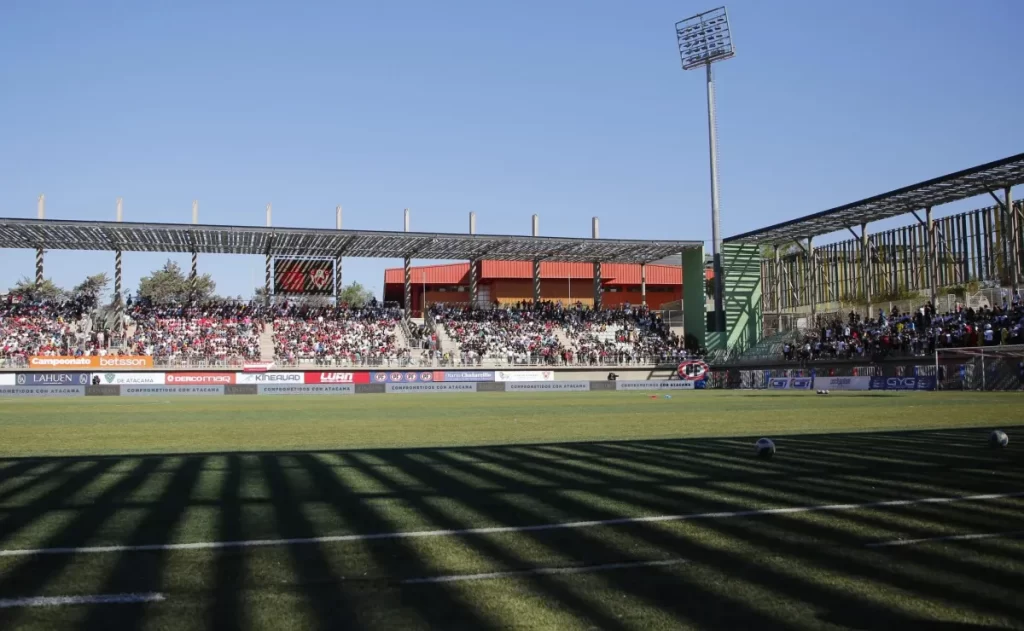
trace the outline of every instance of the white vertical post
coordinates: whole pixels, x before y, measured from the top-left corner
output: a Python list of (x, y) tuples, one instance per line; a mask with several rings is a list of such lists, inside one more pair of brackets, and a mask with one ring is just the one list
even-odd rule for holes
[[(44, 250), (41, 243), (36, 252), (35, 286), (37, 289), (43, 284), (44, 278)], [(37, 203), (37, 218), (41, 220), (45, 219), (45, 195), (40, 193)]]
[[(541, 286), (540, 275), (541, 263), (539, 259), (535, 259), (533, 262), (533, 298), (534, 304), (539, 304), (541, 297)], [(532, 237), (539, 237), (539, 216), (535, 213), (532, 217)]]
[[(122, 335), (124, 331), (124, 303), (122, 282), (123, 278), (122, 267), (122, 252), (119, 247), (115, 252), (115, 274), (114, 278), (115, 290), (114, 304), (116, 321), (115, 326), (115, 332), (118, 336), (119, 340), (123, 343)], [(116, 221), (119, 223), (123, 221), (123, 198), (118, 197), (116, 203)]]
[(641, 296), (642, 306), (645, 307), (647, 306), (647, 294), (646, 290), (647, 286), (646, 281), (646, 264), (642, 262), (640, 266), (641, 286)]
[[(412, 317), (412, 307), (411, 270), (411, 258), (407, 256), (403, 260), (404, 276), (404, 310), (406, 321)], [(410, 232), (410, 212), (407, 207), (404, 211), (404, 232)]]
[[(598, 310), (602, 308), (603, 298), (603, 288), (601, 275), (602, 271), (600, 261), (595, 261), (593, 265), (593, 289), (594, 309)], [(599, 217), (592, 217), (592, 239), (599, 239)]]
[[(340, 306), (341, 300), (341, 295), (343, 288), (343, 265), (342, 256), (338, 255), (335, 260), (335, 292), (336, 306)], [(336, 206), (336, 230), (342, 230), (342, 205)]]
[[(478, 285), (479, 281), (478, 270), (479, 263), (478, 259), (473, 259), (469, 261), (470, 306), (475, 309), (478, 305)], [(469, 235), (476, 235), (476, 212), (469, 212)]]

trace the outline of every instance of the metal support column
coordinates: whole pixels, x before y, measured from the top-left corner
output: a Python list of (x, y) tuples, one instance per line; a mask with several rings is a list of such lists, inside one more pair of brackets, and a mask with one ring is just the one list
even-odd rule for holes
[[(44, 278), (44, 250), (40, 245), (36, 250), (35, 286), (37, 289), (43, 284)], [(37, 216), (40, 220), (45, 219), (45, 195), (41, 194), (38, 199), (37, 206)]]
[(813, 237), (807, 237), (806, 253), (808, 264), (807, 263), (808, 294), (810, 305), (810, 324), (813, 329), (818, 329), (816, 318), (817, 296), (817, 267), (816, 256), (813, 247)]
[(934, 308), (937, 302), (938, 280), (938, 266), (935, 227), (932, 216), (932, 207), (927, 207), (925, 213), (927, 248), (929, 268), (930, 301)]
[[(342, 258), (340, 255), (335, 258), (335, 301), (336, 306), (340, 306), (343, 287), (343, 271)], [(336, 230), (342, 230), (342, 205), (336, 206)]]
[[(603, 299), (602, 271), (601, 262), (598, 261), (593, 264), (593, 277), (594, 309), (602, 309)], [(592, 217), (592, 239), (599, 239), (599, 219), (596, 217)]]
[[(404, 274), (403, 278), (404, 286), (404, 304), (403, 304), (405, 319), (408, 320), (412, 317), (412, 299), (411, 276), (411, 258), (406, 256), (403, 261), (403, 266)], [(404, 211), (404, 232), (409, 232), (410, 228), (410, 212), (407, 207)]]
[[(774, 309), (777, 314), (781, 314), (782, 310), (781, 291), (781, 260), (778, 245), (774, 245), (774, 280), (773, 284), (774, 304)], [(781, 331), (781, 317), (779, 328)]]
[(646, 276), (646, 264), (642, 262), (640, 266), (641, 284), (641, 303), (643, 307), (647, 306)]
[[(1008, 266), (1013, 296), (1017, 296), (1019, 290), (1020, 262), (1020, 223), (1019, 218), (1013, 206), (1012, 200), (1011, 187), (1004, 188), (1004, 211), (1008, 216), (1009, 220), (1008, 233), (1009, 249)], [(1010, 305), (1012, 306), (1013, 302), (1011, 297)]]
[[(273, 288), (272, 269), (273, 261), (269, 247), (265, 259), (265, 286), (264, 301), (267, 306), (271, 305)], [(266, 223), (267, 227), (272, 227), (272, 206), (269, 202), (266, 206)]]
[[(469, 278), (470, 304), (472, 308), (478, 307), (478, 280), (479, 259), (472, 259), (469, 263)], [(476, 235), (476, 212), (469, 212), (469, 231), (470, 235)]]
[(724, 281), (721, 258), (722, 252), (722, 242), (720, 232), (719, 197), (717, 170), (717, 145), (715, 115), (715, 95), (711, 60), (706, 65), (709, 134), (710, 171), (711, 177), (712, 225), (712, 248), (714, 285), (715, 331), (724, 332), (726, 322), (724, 310)]
[[(533, 300), (534, 304), (539, 304), (541, 297), (541, 286), (540, 275), (541, 263), (539, 259), (535, 259), (533, 262)], [(532, 217), (532, 237), (539, 237), (539, 217), (535, 213)]]
[[(122, 290), (122, 252), (119, 247), (115, 252), (114, 295), (114, 305), (116, 321), (114, 331), (117, 336), (119, 341), (123, 341), (121, 338), (124, 332), (124, 311), (125, 305)], [(118, 198), (116, 204), (116, 221), (119, 223), (123, 221), (123, 198)]]
[[(196, 301), (198, 277), (198, 257), (197, 253), (194, 249), (191, 254), (191, 267), (189, 280), (190, 284), (190, 302)], [(198, 200), (194, 200), (192, 204), (192, 221), (193, 225), (198, 224)]]
[(872, 304), (871, 262), (867, 229), (867, 223), (861, 223), (861, 242), (860, 246), (861, 262), (862, 285), (866, 307), (866, 313), (867, 319), (871, 319), (873, 315)]

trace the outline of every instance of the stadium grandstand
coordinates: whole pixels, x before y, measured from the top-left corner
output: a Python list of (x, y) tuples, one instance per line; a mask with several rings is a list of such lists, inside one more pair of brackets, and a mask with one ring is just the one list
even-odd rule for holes
[[(341, 230), (326, 230), (271, 227), (268, 208), (268, 227), (212, 226), (194, 224), (170, 224), (47, 220), (41, 197), (38, 219), (0, 219), (0, 247), (36, 249), (35, 288), (44, 286), (45, 250), (108, 250), (114, 253), (114, 302), (106, 306), (44, 298), (29, 290), (0, 298), (0, 363), (10, 371), (30, 366), (33, 357), (147, 357), (155, 367), (230, 368), (253, 362), (273, 362), (279, 366), (400, 367), (450, 366), (654, 365), (698, 352), (703, 345), (704, 256), (701, 242), (598, 239), (596, 218), (593, 239), (419, 233), (405, 232), (374, 232)], [(124, 297), (121, 260), (123, 251), (192, 253), (192, 265), (186, 283), (191, 289), (184, 300), (158, 302)], [(209, 253), (259, 254), (267, 258), (263, 300), (243, 303), (199, 299), (199, 255)], [(389, 271), (384, 300), (349, 306), (341, 300), (343, 257), (404, 258), (404, 269)], [(693, 322), (684, 323), (680, 310), (685, 270), (690, 270), (691, 300), (701, 305)], [(428, 259), (467, 259), (466, 263), (412, 270), (412, 258), (421, 256)], [(674, 302), (677, 321), (671, 323), (647, 306), (649, 295), (658, 308)], [(559, 275), (565, 274), (565, 296), (561, 299)], [(418, 306), (424, 299), (434, 307), (425, 313)], [(473, 296), (477, 308), (464, 308)], [(655, 264), (674, 259), (681, 265)]]

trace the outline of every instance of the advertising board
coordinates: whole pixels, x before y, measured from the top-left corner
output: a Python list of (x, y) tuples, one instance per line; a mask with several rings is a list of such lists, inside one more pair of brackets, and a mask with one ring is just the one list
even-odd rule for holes
[(224, 395), (224, 385), (204, 385), (184, 386), (162, 385), (129, 385), (127, 386), (121, 386), (121, 396), (154, 396), (177, 395), (194, 396), (219, 395)]
[(106, 373), (93, 373), (91, 376), (95, 378), (99, 377), (101, 385), (164, 385), (166, 380), (165, 373), (155, 372), (119, 373), (108, 372)]
[(615, 390), (651, 390), (662, 389), (685, 390), (691, 390), (695, 389), (695, 382), (686, 380), (617, 380), (615, 383)]
[(72, 385), (70, 386), (34, 386), (30, 387), (16, 386), (0, 386), (0, 398), (5, 397), (31, 397), (48, 398), (85, 396), (85, 386), (79, 385)]
[(769, 390), (811, 390), (815, 379), (811, 377), (783, 377), (781, 378), (770, 378), (767, 385)]
[(304, 384), (361, 384), (370, 383), (370, 373), (366, 372), (306, 372), (304, 375)]
[(243, 364), (243, 372), (266, 372), (274, 367), (274, 362), (247, 362)]
[(936, 378), (933, 376), (921, 376), (917, 377), (870, 377), (870, 390), (877, 390), (908, 391), (918, 390), (931, 391), (936, 389)]
[(295, 385), (304, 383), (304, 373), (300, 372), (278, 372), (246, 373), (236, 373), (234, 383), (239, 384), (291, 384)]
[(491, 382), (495, 381), (495, 371), (490, 371), (449, 370), (447, 371), (434, 371), (434, 381), (455, 382)]
[(19, 373), (16, 377), (16, 385), (20, 386), (35, 387), (56, 386), (89, 385), (91, 376), (89, 373), (68, 372), (50, 373), (41, 373)]
[(434, 380), (434, 371), (396, 371), (382, 372), (372, 372), (370, 377), (371, 383), (432, 383)]
[(554, 381), (554, 371), (495, 371), (495, 381), (502, 382), (531, 382)]
[(308, 394), (318, 395), (345, 394), (354, 394), (355, 390), (354, 385), (350, 384), (326, 385), (328, 384), (310, 385), (303, 384), (295, 385), (258, 384), (257, 387), (257, 394), (262, 395), (285, 395)]
[(151, 356), (107, 356), (103, 357), (93, 356), (76, 357), (68, 356), (31, 356), (28, 361), (30, 369), (48, 370), (61, 369), (84, 370), (94, 369), (103, 370), (115, 370), (152, 369), (154, 364)]
[(218, 385), (231, 385), (235, 384), (235, 373), (227, 372), (172, 372), (166, 374), (165, 383), (170, 386), (192, 386), (209, 385), (213, 386)]
[(857, 391), (870, 389), (871, 377), (866, 376), (840, 377), (833, 376), (831, 377), (815, 377), (814, 382), (814, 388), (817, 390), (848, 390)]
[(14, 373), (0, 373), (0, 386), (12, 386), (16, 384), (16, 377)]
[(505, 382), (505, 391), (541, 392), (562, 391), (590, 391), (590, 381), (568, 381), (550, 382), (546, 381), (538, 382)]
[(455, 392), (477, 392), (477, 384), (472, 382), (466, 382), (464, 383), (417, 383), (413, 384), (389, 383), (385, 384), (385, 393), (432, 393)]

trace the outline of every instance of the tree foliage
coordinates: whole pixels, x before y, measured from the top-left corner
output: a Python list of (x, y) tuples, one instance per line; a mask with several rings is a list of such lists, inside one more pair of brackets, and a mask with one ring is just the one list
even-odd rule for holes
[(155, 303), (165, 303), (174, 302), (185, 303), (193, 299), (197, 301), (202, 301), (212, 297), (216, 286), (210, 274), (202, 274), (197, 277), (195, 294), (193, 297), (191, 282), (176, 262), (168, 260), (163, 267), (140, 279), (137, 295), (139, 299), (145, 300)]
[(354, 282), (343, 288), (338, 298), (338, 304), (356, 308), (364, 306), (373, 299), (373, 293), (358, 282)]
[(44, 279), (41, 285), (37, 286), (34, 279), (24, 276), (8, 291), (12, 294), (29, 297), (36, 299), (52, 300), (63, 297), (65, 294), (64, 290), (58, 286), (50, 279)]
[(108, 276), (104, 271), (100, 273), (88, 276), (78, 285), (71, 290), (72, 297), (79, 298), (90, 298), (98, 304), (102, 295), (110, 284), (110, 280)]

